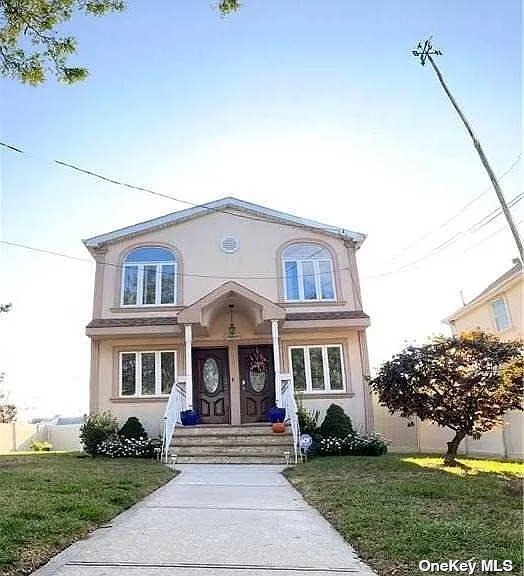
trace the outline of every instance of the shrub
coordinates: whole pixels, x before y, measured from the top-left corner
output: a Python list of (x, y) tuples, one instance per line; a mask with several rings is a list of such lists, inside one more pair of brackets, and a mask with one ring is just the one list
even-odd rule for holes
[(52, 448), (52, 444), (46, 441), (42, 441), (34, 440), (31, 443), (31, 449), (38, 452), (45, 451), (50, 451)]
[(320, 455), (338, 455), (342, 454), (343, 440), (339, 438), (335, 437), (327, 437), (319, 439), (319, 440), (316, 446), (316, 453)]
[(320, 427), (320, 432), (325, 438), (332, 437), (343, 439), (350, 435), (355, 433), (350, 418), (341, 407), (335, 404), (331, 404), (327, 410), (325, 418)]
[(348, 454), (370, 456), (377, 456), (385, 454), (387, 451), (387, 444), (383, 437), (377, 433), (373, 433), (366, 435), (360, 435), (356, 434), (346, 437), (343, 441), (343, 453)]
[(349, 435), (344, 438), (332, 437), (321, 438), (318, 442), (316, 448), (316, 452), (320, 455), (349, 455), (378, 456), (387, 453), (387, 443), (378, 433), (372, 433), (368, 435), (359, 435), (354, 433)]
[(118, 424), (117, 420), (109, 411), (101, 413), (96, 413), (89, 416), (80, 429), (80, 439), (84, 447), (84, 451), (92, 456), (96, 456), (98, 446), (105, 440), (116, 433), (118, 429)]
[(147, 439), (148, 435), (143, 426), (137, 417), (129, 417), (118, 433), (118, 435), (129, 439)]
[(97, 449), (97, 453), (112, 458), (120, 457), (153, 458), (155, 455), (155, 449), (158, 445), (155, 441), (145, 438), (135, 439), (137, 438), (127, 438), (123, 436), (114, 435), (107, 438), (98, 445)]
[(301, 433), (309, 434), (312, 435), (317, 431), (318, 427), (318, 421), (320, 412), (317, 410), (313, 411), (306, 409), (301, 405), (299, 405), (297, 413), (300, 430)]

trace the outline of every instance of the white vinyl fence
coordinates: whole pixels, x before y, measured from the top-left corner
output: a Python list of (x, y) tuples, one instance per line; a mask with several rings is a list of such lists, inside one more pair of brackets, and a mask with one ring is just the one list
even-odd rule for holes
[[(404, 418), (390, 414), (387, 409), (374, 402), (374, 429), (391, 442), (388, 450), (395, 452), (445, 453), (447, 447), (445, 443), (453, 438), (454, 434), (452, 430), (415, 419), (415, 426), (407, 427), (408, 421)], [(481, 440), (474, 440), (468, 437), (461, 444), (459, 448), (459, 454), (481, 457), (494, 457), (518, 460), (524, 458), (524, 445), (523, 441), (524, 421), (523, 413), (518, 411), (511, 411), (506, 414), (504, 425), (482, 435)]]
[(33, 440), (49, 442), (52, 446), (51, 450), (80, 451), (82, 448), (79, 437), (80, 424), (64, 425), (59, 425), (46, 423), (38, 424), (30, 424), (18, 422), (12, 423), (0, 423), (0, 452), (11, 452), (31, 450), (31, 445)]

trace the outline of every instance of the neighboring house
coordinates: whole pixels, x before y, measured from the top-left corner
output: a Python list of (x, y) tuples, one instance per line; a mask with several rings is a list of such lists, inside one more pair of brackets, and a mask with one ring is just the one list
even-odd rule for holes
[(369, 319), (362, 309), (356, 253), (366, 237), (362, 234), (319, 223), (229, 197), (84, 240), (96, 263), (93, 317), (85, 332), (91, 339), (90, 412), (112, 411), (122, 423), (128, 416), (137, 416), (151, 434), (159, 434), (167, 401), (174, 382), (185, 388), (186, 406), (195, 408), (204, 424), (246, 424), (265, 420), (265, 411), (281, 400), (281, 381), (291, 379), (305, 406), (323, 412), (333, 401), (348, 411), (356, 426), (368, 431), (372, 425), (371, 399), (365, 379), (368, 372), (366, 335)]
[(493, 282), (476, 297), (446, 319), (454, 334), (467, 330), (479, 328), (485, 331), (496, 333), (500, 338), (508, 340), (522, 338), (523, 334), (523, 323), (522, 319), (523, 309), (523, 277), (522, 262), (516, 258), (513, 262), (513, 267)]

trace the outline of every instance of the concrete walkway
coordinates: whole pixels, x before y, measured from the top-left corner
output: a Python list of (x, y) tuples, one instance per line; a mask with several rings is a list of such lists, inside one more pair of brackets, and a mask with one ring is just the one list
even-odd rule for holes
[(132, 508), (115, 518), (110, 524), (95, 531), (85, 540), (75, 543), (33, 574), (39, 576), (332, 576), (354, 575), (373, 576), (371, 569), (359, 561), (354, 551), (342, 538), (300, 495), (280, 474), (282, 467), (258, 465), (179, 465), (180, 475)]

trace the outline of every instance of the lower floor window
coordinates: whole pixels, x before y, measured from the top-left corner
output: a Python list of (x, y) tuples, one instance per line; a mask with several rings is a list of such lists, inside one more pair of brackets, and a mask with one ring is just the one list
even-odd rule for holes
[(290, 347), (290, 362), (295, 390), (305, 392), (343, 391), (345, 387), (342, 351), (342, 345), (309, 345), (311, 346)]
[(176, 351), (163, 351), (125, 352), (120, 353), (119, 388), (121, 396), (136, 396), (169, 395), (175, 379), (176, 369)]

